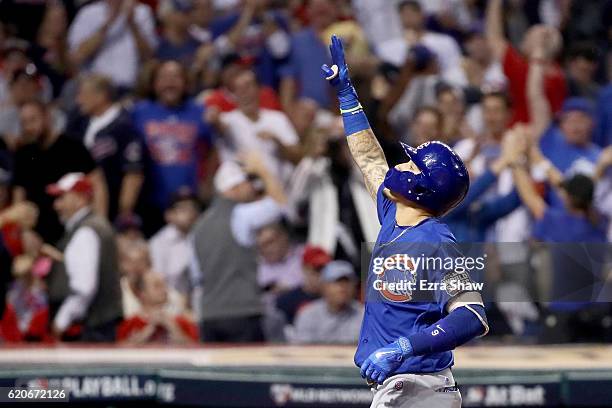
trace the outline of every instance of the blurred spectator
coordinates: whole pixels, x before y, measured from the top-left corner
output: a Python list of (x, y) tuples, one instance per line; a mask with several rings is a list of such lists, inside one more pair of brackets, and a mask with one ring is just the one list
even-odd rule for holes
[(285, 110), (290, 111), (293, 104), (297, 99), (306, 98), (313, 99), (321, 108), (330, 109), (334, 104), (328, 85), (320, 75), (320, 66), (328, 62), (329, 54), (327, 43), (330, 39), (322, 37), (324, 32), (336, 19), (337, 11), (331, 2), (324, 0), (310, 0), (307, 9), (309, 26), (291, 36), (291, 55), (288, 63), (283, 69), (283, 80), (281, 86), (281, 100)]
[(115, 90), (109, 78), (96, 74), (91, 74), (81, 79), (77, 96), (77, 103), (79, 107), (80, 114), (66, 130), (67, 135), (77, 139), (89, 150), (96, 164), (103, 170), (108, 189), (109, 199), (108, 218), (113, 221), (118, 215), (130, 214), (134, 212), (143, 181), (143, 149), (141, 141), (132, 124), (130, 114), (114, 101)]
[(599, 94), (600, 86), (595, 79), (598, 67), (598, 63), (600, 58), (598, 50), (594, 44), (586, 42), (572, 44), (567, 53), (566, 73), (568, 85), (568, 97), (582, 97), (587, 98), (595, 102)]
[[(8, 39), (5, 41), (0, 42), (0, 101), (0, 107), (10, 101), (10, 93), (9, 89), (10, 83), (16, 72), (20, 70), (25, 70), (28, 64), (32, 63), (27, 53), (29, 47), (27, 41), (12, 39)], [(8, 32), (5, 34), (1, 32), (7, 28), (0, 24), (0, 40), (2, 35), (9, 35)]]
[(0, 316), (4, 315), (5, 299), (12, 276), (8, 273), (12, 268), (12, 263), (15, 258), (23, 253), (24, 249), (23, 240), (23, 232), (33, 228), (37, 221), (38, 213), (36, 206), (31, 203), (26, 202), (22, 202), (0, 208), (0, 271), (4, 271), (0, 276)]
[(303, 276), (303, 281), (299, 287), (286, 292), (279, 295), (276, 301), (276, 308), (282, 312), (288, 324), (293, 324), (295, 316), (303, 306), (320, 297), (321, 287), (321, 269), (331, 261), (329, 254), (319, 247), (311, 246), (306, 246), (303, 252), (302, 261), (301, 272)]
[(593, 141), (603, 148), (612, 144), (612, 83), (610, 83), (601, 90), (598, 100), (597, 107), (597, 115), (596, 128), (593, 137)]
[[(326, 156), (320, 155), (304, 158), (298, 166), (290, 183), (289, 197), (294, 221), (308, 224), (308, 243), (320, 247), (336, 258), (349, 260), (355, 265), (359, 265), (360, 243), (365, 242), (375, 242), (380, 226), (376, 218), (371, 216), (375, 211), (375, 207), (358, 171), (354, 165), (347, 145), (343, 139), (329, 140), (325, 145)], [(307, 210), (303, 211), (305, 205)]]
[[(19, 118), (19, 110), (26, 102), (40, 100), (40, 95), (42, 91), (44, 79), (34, 65), (30, 63), (23, 69), (19, 69), (15, 71), (10, 79), (9, 86), (9, 93), (10, 97), (0, 108), (0, 134), (5, 135), (5, 140), (13, 150), (19, 142), (19, 137), (22, 131), (22, 129)], [(66, 119), (64, 113), (52, 107), (50, 107), (50, 111), (52, 122), (52, 126), (55, 132), (61, 133), (65, 126)]]
[(193, 296), (194, 308), (200, 320), (201, 339), (206, 342), (255, 342), (263, 340), (261, 317), (263, 311), (260, 290), (257, 281), (257, 260), (254, 247), (256, 230), (278, 218), (286, 200), (281, 185), (258, 156), (246, 156), (242, 168), (238, 164), (228, 161), (223, 163), (215, 176), (215, 187), (219, 194), (199, 219), (193, 231), (194, 257), (191, 267), (191, 275), (196, 289)]
[(169, 287), (189, 297), (190, 292), (188, 270), (189, 263), (193, 256), (190, 233), (199, 214), (199, 205), (196, 197), (188, 188), (178, 190), (171, 199), (169, 207), (165, 212), (165, 219), (167, 224), (150, 239), (149, 243), (151, 254), (152, 268), (164, 277)]
[(363, 30), (367, 38), (371, 48), (375, 49), (377, 45), (387, 40), (402, 37), (402, 31), (401, 22), (397, 10), (397, 5), (400, 0), (352, 0), (351, 3), (356, 18)]
[(438, 64), (432, 51), (420, 44), (410, 49), (395, 81), (391, 84), (391, 88), (384, 97), (380, 105), (377, 115), (381, 120), (389, 122), (393, 129), (402, 139), (406, 138), (407, 123), (412, 121), (420, 107), (434, 104), (436, 100), (436, 90), (440, 84), (440, 78), (438, 74)]
[(399, 3), (398, 10), (402, 24), (403, 34), (402, 38), (390, 39), (377, 45), (377, 53), (383, 61), (387, 62), (399, 67), (403, 65), (408, 55), (409, 50), (416, 45), (423, 45), (432, 51), (438, 60), (441, 72), (444, 75), (451, 69), (461, 64), (461, 52), (459, 46), (453, 38), (447, 35), (428, 31), (426, 27), (426, 16), (420, 3), (414, 0), (404, 0)]
[(262, 227), (256, 231), (256, 246), (259, 257), (258, 274), (258, 280), (260, 287), (267, 291), (277, 293), (281, 293), (297, 287), (302, 283), (303, 276), (301, 272), (301, 265), (304, 248), (300, 245), (294, 244), (285, 225), (281, 223), (273, 223)]
[(493, 159), (483, 173), (472, 179), (468, 193), (462, 202), (448, 213), (443, 218), (450, 228), (458, 242), (471, 243), (486, 241), (486, 232), (495, 222), (511, 213), (521, 205), (517, 192), (513, 189), (510, 193), (490, 195), (486, 192), (498, 181), (498, 177), (513, 163), (517, 160), (520, 153), (509, 144), (515, 142), (507, 134), (502, 141), (499, 157)]
[(9, 342), (36, 341), (50, 340), (49, 325), (49, 308), (46, 287), (42, 278), (49, 272), (52, 262), (50, 258), (38, 258), (31, 254), (24, 254), (14, 259), (13, 274), (15, 278), (7, 295), (7, 303), (5, 311), (0, 322), (0, 337)]
[(107, 192), (103, 174), (97, 167), (91, 156), (84, 146), (78, 142), (54, 132), (51, 127), (51, 121), (49, 109), (45, 104), (38, 102), (27, 102), (20, 109), (20, 120), (23, 131), (20, 137), (20, 146), (15, 153), (14, 160), (13, 198), (16, 203), (26, 200), (32, 201), (39, 208), (40, 214), (37, 226), (37, 230), (46, 242), (54, 244), (60, 237), (63, 230), (58, 218), (53, 209), (53, 200), (46, 192), (46, 186), (58, 180), (67, 173), (78, 172), (88, 174), (94, 189), (93, 207), (98, 214), (106, 216), (107, 209)]
[(212, 42), (212, 33), (210, 26), (214, 18), (214, 0), (193, 0), (193, 9), (191, 13), (192, 20), (192, 24), (189, 28), (189, 34), (200, 43), (205, 44)]
[[(530, 65), (527, 85), (531, 112), (533, 132), (540, 140), (540, 147), (544, 155), (563, 173), (576, 172), (592, 174), (601, 149), (592, 143), (592, 134), (594, 126), (595, 109), (592, 102), (586, 98), (575, 97), (565, 100), (560, 111), (558, 125), (553, 122), (552, 108), (544, 94), (545, 67), (537, 61), (532, 61)], [(533, 53), (542, 54), (544, 46), (535, 44)]]
[(511, 103), (507, 95), (502, 92), (493, 92), (484, 94), (481, 103), (482, 131), (477, 133), (472, 137), (466, 138), (458, 142), (454, 147), (455, 150), (467, 165), (471, 175), (478, 176), (484, 172), (488, 164), (497, 156), (500, 143), (507, 128), (512, 114), (512, 108)]
[(533, 26), (525, 33), (521, 46), (521, 54), (511, 45), (507, 41), (504, 36), (502, 0), (491, 0), (487, 3), (486, 26), (486, 35), (490, 49), (494, 52), (495, 58), (502, 63), (504, 72), (508, 79), (509, 92), (514, 108), (512, 123), (521, 122), (526, 123), (530, 122), (529, 105), (526, 88), (529, 65), (527, 58), (543, 65), (545, 74), (544, 83), (545, 94), (553, 113), (558, 112), (567, 93), (567, 86), (564, 75), (560, 68), (554, 61), (562, 46), (562, 40), (558, 31), (551, 26), (537, 25)]
[[(550, 315), (545, 319), (546, 329), (541, 336), (545, 341), (565, 342), (590, 341), (601, 339), (602, 319), (608, 308), (605, 304), (601, 307), (592, 303), (600, 280), (605, 253), (596, 254), (602, 250), (595, 246), (584, 245), (576, 246), (576, 241), (583, 244), (606, 243), (606, 222), (597, 216), (593, 210), (594, 183), (588, 176), (577, 174), (564, 178), (553, 164), (543, 159), (536, 146), (534, 146), (536, 160), (531, 159), (534, 164), (544, 168), (548, 181), (553, 188), (557, 188), (563, 200), (563, 207), (550, 207), (537, 192), (530, 179), (528, 171), (520, 161), (513, 165), (513, 175), (520, 198), (536, 220), (533, 235), (538, 241), (557, 243), (573, 243), (569, 245), (558, 244), (550, 247), (552, 272), (551, 281), (551, 302), (546, 304)], [(525, 144), (525, 130), (516, 129), (514, 144), (518, 145)], [(580, 310), (592, 313), (575, 313)]]
[(215, 43), (221, 50), (222, 55), (232, 52), (238, 53), (241, 57), (253, 60), (255, 64), (254, 68), (259, 82), (267, 86), (277, 87), (279, 79), (279, 69), (289, 56), (291, 44), (288, 32), (288, 24), (284, 17), (281, 13), (271, 9), (271, 0), (245, 0), (241, 12), (230, 13), (213, 21), (211, 27)]
[(11, 201), (11, 186), (13, 175), (13, 156), (5, 142), (0, 137), (0, 211), (9, 205)]
[(289, 178), (292, 167), (289, 163), (297, 163), (301, 158), (301, 149), (299, 145), (299, 138), (287, 116), (283, 112), (266, 109), (260, 106), (260, 93), (258, 84), (254, 73), (249, 70), (244, 70), (236, 76), (231, 89), (235, 92), (238, 109), (220, 114), (217, 126), (223, 134), (224, 138), (220, 139), (221, 155), (222, 160), (232, 160), (241, 152), (254, 151), (262, 155), (269, 170), (280, 177), (282, 182), (286, 182)]
[(356, 285), (356, 275), (351, 265), (343, 261), (332, 261), (325, 266), (321, 272), (322, 290), (322, 299), (313, 301), (300, 310), (295, 319), (295, 328), (293, 333), (289, 336), (292, 343), (347, 344), (357, 343), (364, 311), (363, 305), (354, 300)]
[(607, 237), (608, 235), (608, 242), (612, 242), (612, 146), (608, 146), (603, 150), (596, 167), (594, 175), (596, 186), (594, 196), (594, 203), (596, 207), (607, 219), (609, 223)]
[(69, 16), (65, 5), (60, 1), (47, 2), (43, 18), (36, 35), (36, 39), (31, 51), (34, 59), (41, 70), (49, 79), (53, 88), (53, 97), (58, 97), (66, 80), (72, 72), (69, 61), (67, 38)]
[(195, 55), (200, 45), (199, 41), (192, 37), (189, 31), (191, 24), (190, 14), (192, 13), (194, 6), (192, 0), (162, 0), (158, 6), (157, 14), (161, 23), (161, 36), (154, 56), (161, 61), (172, 60), (180, 62), (183, 66), (188, 67), (192, 64)]
[(111, 225), (103, 218), (93, 214), (91, 206), (93, 191), (93, 185), (83, 173), (69, 173), (47, 187), (47, 192), (55, 198), (54, 207), (65, 227), (66, 231), (56, 247), (63, 252), (63, 262), (56, 262), (47, 278), (54, 335), (61, 338), (73, 323), (82, 323), (82, 331), (79, 337), (82, 341), (99, 342), (114, 341), (116, 327), (122, 315), (121, 294), (115, 238)]
[(594, 106), (590, 101), (580, 98), (569, 98), (564, 104), (560, 114), (558, 126), (552, 124), (541, 137), (540, 146), (545, 156), (562, 172), (585, 172), (592, 175), (593, 170), (601, 149), (590, 141), (593, 127)]
[(409, 135), (410, 144), (417, 146), (421, 145), (423, 143), (435, 140), (441, 140), (448, 143), (453, 143), (444, 139), (443, 138), (443, 128), (445, 116), (444, 118), (441, 113), (436, 107), (428, 106), (422, 106), (416, 110), (414, 117), (410, 124), (410, 137)]
[(133, 214), (129, 214), (120, 216), (115, 220), (114, 225), (117, 235), (117, 240), (122, 241), (129, 242), (142, 241), (145, 239), (142, 230), (142, 222), (141, 218), (137, 215)]
[(131, 241), (124, 238), (118, 237), (117, 241), (118, 257), (118, 265), (120, 276), (121, 293), (123, 312), (123, 317), (128, 318), (138, 313), (141, 307), (139, 300), (136, 295), (136, 283), (151, 267), (151, 263), (149, 251), (146, 241), (142, 240), (137, 240)]
[(444, 74), (443, 79), (453, 86), (463, 88), (470, 97), (475, 99), (480, 93), (503, 90), (506, 85), (507, 79), (504, 73), (500, 62), (494, 58), (494, 54), (481, 31), (475, 30), (466, 35), (463, 43), (466, 54), (459, 64), (448, 69)]
[(117, 340), (130, 344), (158, 343), (173, 344), (193, 343), (198, 341), (198, 328), (187, 314), (172, 314), (167, 309), (169, 298), (167, 287), (164, 276), (155, 272), (147, 272), (139, 277), (136, 282), (136, 291), (142, 307), (139, 313), (124, 320), (119, 326), (117, 332)]
[(452, 146), (465, 137), (464, 130), (466, 123), (464, 119), (465, 107), (464, 95), (461, 89), (454, 88), (449, 86), (441, 86), (437, 88), (436, 97), (436, 106), (442, 118), (442, 126), (439, 139)]
[(149, 160), (145, 175), (145, 195), (146, 205), (141, 210), (145, 227), (145, 234), (149, 236), (156, 232), (163, 224), (163, 212), (167, 207), (169, 197), (180, 188), (185, 186), (194, 191), (198, 191), (198, 167), (200, 163), (198, 148), (202, 142), (210, 147), (212, 139), (211, 129), (203, 120), (205, 109), (187, 97), (187, 76), (184, 68), (177, 61), (167, 61), (158, 66), (153, 74), (151, 99), (137, 103), (133, 111), (133, 121), (146, 146)]
[[(246, 71), (245, 63), (236, 54), (223, 59), (221, 70), (221, 86), (213, 90), (204, 96), (205, 105), (210, 108), (214, 107), (218, 109), (222, 112), (229, 112), (238, 108), (240, 90), (236, 88), (236, 78)], [(273, 88), (263, 85), (259, 85), (259, 101), (260, 107), (264, 109), (281, 110), (281, 105), (277, 95)]]
[(70, 27), (68, 38), (71, 59), (72, 63), (83, 70), (102, 74), (111, 78), (120, 91), (130, 89), (135, 85), (140, 63), (152, 56), (157, 42), (154, 18), (148, 6), (141, 4), (134, 0), (102, 0), (86, 5), (80, 9)]

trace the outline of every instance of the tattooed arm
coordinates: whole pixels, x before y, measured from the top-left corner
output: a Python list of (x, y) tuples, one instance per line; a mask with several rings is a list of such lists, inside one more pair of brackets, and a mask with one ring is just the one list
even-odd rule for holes
[(330, 50), (333, 66), (323, 65), (322, 70), (324, 77), (335, 89), (337, 93), (346, 136), (349, 148), (354, 159), (363, 174), (366, 186), (372, 197), (376, 200), (378, 189), (385, 177), (388, 167), (383, 151), (369, 124), (349, 76), (348, 67), (345, 61), (344, 51), (342, 42), (337, 36), (332, 36)]
[(371, 196), (376, 200), (376, 196), (379, 188), (388, 170), (388, 165), (381, 147), (376, 137), (371, 129), (367, 129), (352, 134), (347, 137), (348, 146), (355, 161), (363, 174), (366, 186)]

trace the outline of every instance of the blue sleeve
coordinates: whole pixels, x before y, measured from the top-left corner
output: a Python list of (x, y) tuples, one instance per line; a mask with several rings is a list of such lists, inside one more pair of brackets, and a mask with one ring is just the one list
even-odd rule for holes
[(279, 67), (279, 73), (280, 77), (285, 78), (291, 78), (297, 81), (300, 65), (298, 62), (297, 54), (299, 50), (299, 45), (296, 40), (296, 36), (292, 34), (291, 41), (290, 52), (286, 62)]
[(446, 316), (424, 330), (411, 335), (407, 337), (412, 347), (412, 351), (413, 355), (422, 355), (449, 351), (479, 336), (484, 336), (488, 331), (488, 324), (484, 307), (476, 304), (470, 304), (468, 305), (459, 307)]
[(206, 108), (202, 105), (197, 105), (197, 113), (199, 121), (198, 128), (198, 140), (206, 143), (211, 145), (214, 140), (214, 132), (212, 128), (203, 120), (204, 114)]
[(377, 212), (379, 223), (382, 225), (385, 218), (391, 209), (394, 204), (393, 201), (388, 198), (384, 193), (384, 188), (385, 190), (384, 184), (381, 184), (378, 190), (377, 195)]
[(488, 168), (487, 168), (483, 174), (471, 185), (465, 198), (462, 202), (447, 215), (447, 217), (453, 219), (459, 217), (463, 217), (473, 203), (482, 196), (497, 179), (494, 173)]
[(544, 132), (540, 140), (540, 148), (543, 153), (546, 157), (550, 159), (548, 155), (552, 154), (556, 144), (556, 139), (557, 129), (555, 125), (551, 124)]
[(442, 314), (446, 314), (446, 307), (449, 300), (465, 291), (463, 288), (457, 288), (459, 282), (465, 284), (472, 281), (469, 270), (463, 266), (465, 261), (465, 256), (454, 242), (444, 242), (439, 244), (437, 250), (431, 253), (431, 244), (424, 243), (420, 245), (422, 249), (416, 253), (430, 254), (430, 258), (443, 260), (441, 264), (434, 263), (425, 269), (428, 282), (432, 282), (439, 285), (434, 294), (436, 303), (437, 303)]
[(593, 142), (604, 148), (612, 143), (612, 85), (607, 85), (600, 93), (597, 106), (598, 105), (596, 125), (593, 137)]
[(556, 226), (558, 210), (552, 207), (547, 207), (547, 208), (542, 219), (536, 221), (533, 228), (532, 234), (535, 239), (542, 241), (546, 241), (550, 239), (553, 233), (552, 229)]
[(224, 34), (228, 31), (236, 24), (239, 19), (239, 14), (233, 14), (228, 16), (219, 18), (213, 21), (211, 25), (211, 29), (213, 40)]
[(473, 217), (476, 223), (477, 224), (482, 227), (487, 227), (495, 222), (499, 219), (507, 215), (516, 209), (521, 205), (521, 200), (516, 190), (514, 190), (506, 195), (486, 201), (472, 212), (469, 216)]

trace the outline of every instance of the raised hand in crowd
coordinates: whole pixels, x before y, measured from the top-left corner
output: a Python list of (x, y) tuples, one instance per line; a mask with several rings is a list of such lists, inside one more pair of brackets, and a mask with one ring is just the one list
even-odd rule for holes
[(0, 227), (9, 223), (15, 223), (25, 229), (29, 229), (33, 228), (37, 221), (38, 215), (38, 208), (31, 202), (24, 201), (16, 203), (4, 210), (0, 212)]
[(595, 179), (599, 179), (603, 177), (608, 169), (612, 166), (612, 146), (608, 146), (602, 151), (596, 166), (595, 171)]

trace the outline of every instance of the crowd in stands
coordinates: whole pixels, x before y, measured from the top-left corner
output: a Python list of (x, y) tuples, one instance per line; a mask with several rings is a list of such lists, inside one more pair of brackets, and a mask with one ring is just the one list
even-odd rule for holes
[[(472, 186), (464, 202), (443, 217), (460, 243), (491, 243), (485, 299), (492, 329), (488, 338), (547, 342), (612, 341), (612, 297), (595, 298), (609, 271), (612, 201), (612, 1), (606, 0), (73, 0), (0, 1), (0, 343), (73, 341), (170, 344), (268, 342), (353, 344), (357, 341), (364, 309), (361, 294), (369, 243), (375, 242), (379, 227), (376, 210), (348, 151), (336, 100), (319, 67), (330, 60), (328, 45), (331, 33), (342, 38), (356, 89), (390, 165), (405, 161), (399, 141), (413, 146), (441, 139), (455, 149), (469, 168)], [(546, 244), (605, 244), (596, 269), (580, 269), (593, 258), (559, 259), (559, 247), (543, 252)], [(573, 299), (576, 286), (590, 291)]]

